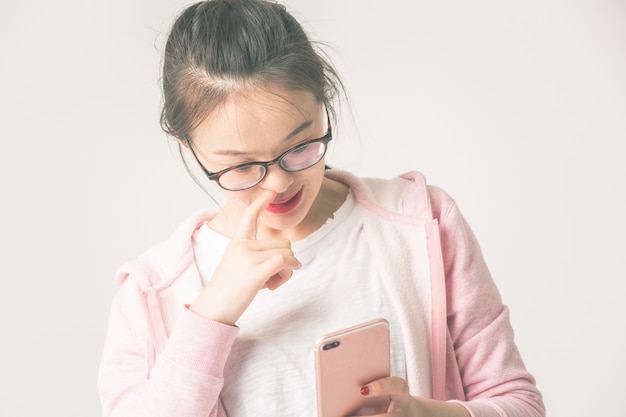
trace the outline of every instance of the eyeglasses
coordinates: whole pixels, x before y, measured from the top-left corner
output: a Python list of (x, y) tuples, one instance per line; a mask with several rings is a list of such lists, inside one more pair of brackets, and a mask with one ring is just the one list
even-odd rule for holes
[(210, 181), (216, 181), (221, 188), (231, 191), (240, 191), (253, 187), (262, 181), (267, 174), (268, 170), (271, 165), (277, 165), (286, 172), (296, 172), (304, 170), (313, 166), (323, 158), (326, 152), (328, 143), (332, 140), (332, 133), (330, 117), (327, 113), (327, 131), (324, 136), (316, 139), (312, 139), (298, 145), (286, 151), (273, 160), (265, 162), (252, 162), (238, 165), (216, 172), (211, 172), (204, 168), (194, 151), (190, 141), (189, 137), (185, 136), (189, 148), (197, 162)]

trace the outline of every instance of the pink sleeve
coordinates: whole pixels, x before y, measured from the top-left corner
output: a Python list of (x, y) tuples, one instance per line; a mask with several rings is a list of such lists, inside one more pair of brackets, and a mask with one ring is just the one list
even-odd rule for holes
[[(466, 407), (473, 417), (534, 417), (545, 416), (545, 410), (541, 395), (536, 386), (534, 378), (526, 369), (514, 341), (514, 334), (510, 323), (508, 308), (503, 304), (498, 290), (485, 263), (478, 243), (473, 233), (452, 199), (439, 189), (431, 187), (430, 191), (433, 211), (440, 221), (441, 243), (446, 280), (447, 314), (449, 336), (448, 345), (447, 375), (453, 374), (462, 386), (449, 390), (464, 393), (465, 398), (458, 402)], [(454, 378), (448, 377), (449, 383), (455, 385)]]
[(108, 331), (101, 362), (98, 382), (103, 409), (103, 417), (154, 417), (180, 415), (192, 417), (202, 417), (223, 415), (219, 401), (219, 395), (223, 385), (223, 369), (238, 329), (204, 319), (181, 305), (181, 312), (162, 353), (157, 356), (153, 369), (148, 369), (148, 328), (151, 324), (147, 322), (141, 291), (125, 291), (129, 288), (122, 288), (112, 305)]

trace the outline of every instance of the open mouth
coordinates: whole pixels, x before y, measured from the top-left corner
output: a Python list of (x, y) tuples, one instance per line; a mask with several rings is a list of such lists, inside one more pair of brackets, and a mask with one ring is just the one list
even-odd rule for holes
[(290, 212), (296, 208), (299, 204), (301, 200), (302, 196), (302, 188), (297, 193), (290, 197), (286, 199), (276, 200), (268, 205), (266, 211), (273, 214), (285, 214)]

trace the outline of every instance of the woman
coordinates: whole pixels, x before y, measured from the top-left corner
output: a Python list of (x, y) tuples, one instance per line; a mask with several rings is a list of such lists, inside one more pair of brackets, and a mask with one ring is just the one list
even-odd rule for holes
[(311, 345), (318, 336), (377, 317), (387, 317), (391, 327), (392, 377), (372, 381), (360, 389), (361, 395), (390, 397), (388, 416), (544, 416), (542, 399), (515, 346), (507, 312), (481, 256), (478, 244), (452, 199), (439, 189), (428, 185), (417, 171), (389, 181), (360, 179), (348, 173), (325, 167), (323, 158), (332, 138), (333, 102), (342, 92), (338, 74), (313, 46), (297, 21), (281, 5), (261, 0), (212, 0), (189, 6), (177, 19), (167, 41), (163, 69), (163, 129), (178, 140), (182, 154), (189, 156), (222, 191), (224, 203), (219, 210), (196, 213), (166, 241), (120, 268), (99, 381), (105, 416), (315, 416), (315, 387)]

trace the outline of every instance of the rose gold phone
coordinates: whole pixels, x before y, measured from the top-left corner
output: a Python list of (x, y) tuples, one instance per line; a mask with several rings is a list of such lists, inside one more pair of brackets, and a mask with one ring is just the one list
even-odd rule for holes
[(318, 417), (337, 417), (371, 415), (385, 412), (389, 403), (389, 398), (363, 397), (360, 393), (360, 388), (372, 381), (390, 375), (390, 354), (389, 325), (387, 320), (380, 318), (323, 336), (315, 342), (315, 359)]

